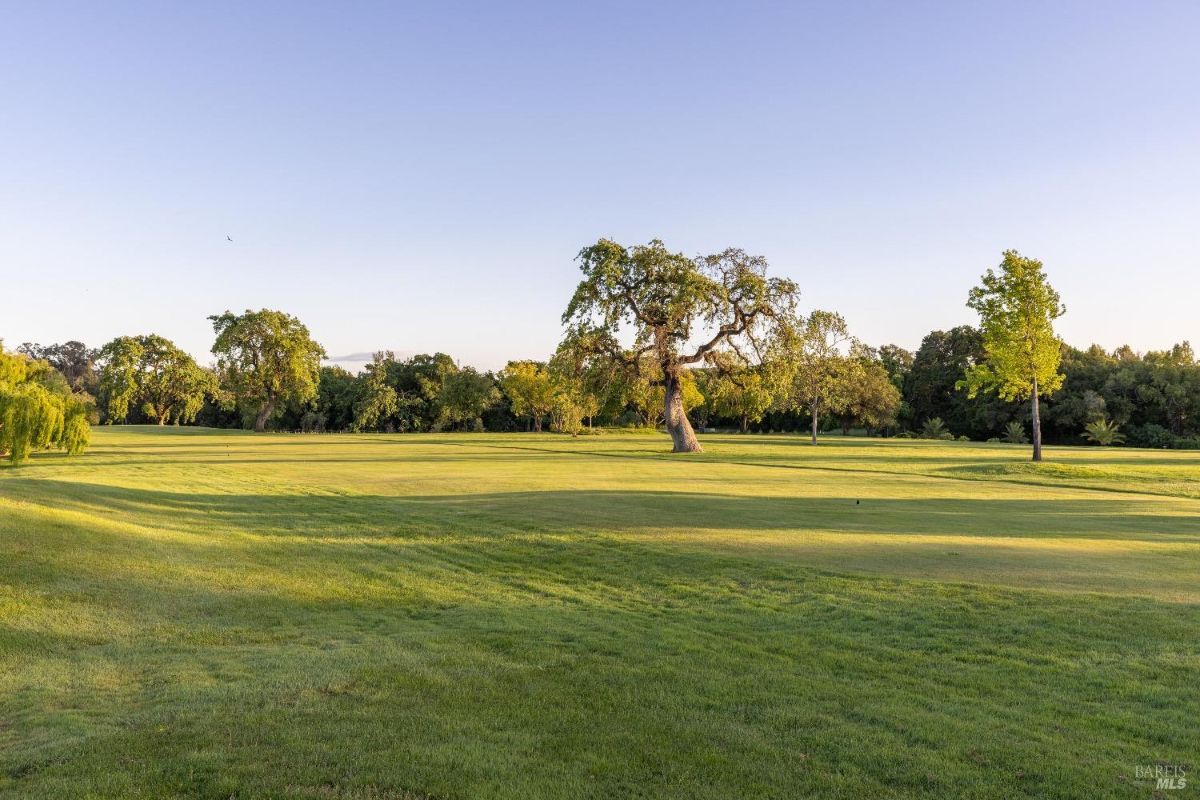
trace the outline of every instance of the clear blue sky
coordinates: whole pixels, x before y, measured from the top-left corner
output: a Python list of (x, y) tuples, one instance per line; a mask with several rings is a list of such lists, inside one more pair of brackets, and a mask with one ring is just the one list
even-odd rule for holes
[(1008, 246), (1044, 260), (1069, 309), (1059, 329), (1071, 343), (1158, 349), (1200, 332), (1200, 3), (1169, 3), (455, 3), (6, 3), (0, 10), (0, 332), (8, 345), (80, 339), (97, 346), (115, 335), (158, 331), (205, 359), (212, 337), (207, 314), (267, 306), (297, 314), (333, 355), (378, 349), (448, 352), (467, 363), (498, 368), (509, 357), (546, 357), (559, 339), (559, 316), (577, 280), (576, 251), (602, 235), (633, 244), (657, 237), (690, 254), (736, 245), (768, 257), (775, 270), (800, 281), (806, 306), (838, 309), (864, 341), (915, 347), (927, 331), (973, 321), (966, 292)]

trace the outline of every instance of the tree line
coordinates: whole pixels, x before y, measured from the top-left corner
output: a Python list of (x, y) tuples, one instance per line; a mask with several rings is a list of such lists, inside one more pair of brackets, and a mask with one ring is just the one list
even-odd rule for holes
[(264, 430), (389, 432), (551, 430), (579, 435), (598, 425), (664, 426), (679, 453), (701, 449), (694, 428), (806, 432), (815, 444), (821, 431), (862, 429), (873, 434), (1032, 442), (1034, 459), (1040, 459), (1041, 441), (1119, 443), (1156, 447), (1200, 447), (1200, 367), (1186, 341), (1165, 352), (1078, 350), (1061, 342), (1052, 326), (1065, 310), (1039, 262), (1008, 250), (967, 297), (981, 324), (928, 333), (915, 353), (892, 344), (873, 348), (855, 338), (839, 313), (821, 310), (800, 314), (796, 283), (769, 275), (766, 259), (734, 249), (696, 258), (670, 251), (661, 241), (630, 247), (603, 239), (578, 254), (583, 276), (563, 315), (564, 338), (548, 360), (512, 360), (499, 372), (478, 371), (441, 352), (402, 358), (383, 350), (357, 374), (321, 363), (326, 353), (298, 318), (274, 309), (213, 315), (213, 364), (203, 365), (159, 334), (121, 336), (95, 350), (75, 341), (45, 346), (26, 342), (14, 354), (0, 350), (0, 448), (16, 461), (47, 445), (78, 451), (86, 444), (86, 423), (196, 424)]

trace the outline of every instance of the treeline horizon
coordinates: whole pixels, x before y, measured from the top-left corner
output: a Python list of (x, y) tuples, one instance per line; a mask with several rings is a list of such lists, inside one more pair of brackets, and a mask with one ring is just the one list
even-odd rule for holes
[[(479, 430), (495, 432), (568, 429), (548, 392), (547, 408), (532, 409), (519, 398), (514, 409), (515, 384), (504, 390), (505, 370), (491, 371), (465, 366), (444, 352), (399, 358), (390, 351), (376, 351), (374, 360), (355, 372), (331, 363), (320, 367), (315, 401), (284, 404), (266, 425), (271, 430), (301, 432), (414, 432)], [(1085, 444), (1084, 427), (1102, 413), (1120, 426), (1129, 445), (1145, 447), (1200, 448), (1200, 364), (1187, 340), (1168, 349), (1139, 352), (1126, 345), (1110, 350), (1094, 344), (1084, 348), (1062, 345), (1063, 388), (1043, 400), (1043, 427), (1047, 443)], [(928, 333), (914, 352), (893, 344), (863, 349), (860, 354), (877, 362), (901, 398), (892, 419), (866, 421), (854, 410), (826, 415), (819, 427), (822, 433), (860, 431), (885, 436), (921, 435), (931, 420), (940, 420), (947, 435), (978, 441), (1006, 437), (1009, 423), (1028, 423), (1029, 402), (1007, 402), (992, 394), (970, 398), (966, 389), (956, 387), (966, 369), (985, 358), (979, 328), (962, 325)], [(100, 424), (174, 424), (236, 429), (253, 427), (254, 420), (213, 392), (193, 412), (167, 418), (133, 402), (119, 418), (109, 413), (111, 389), (100, 385), (104, 350), (74, 340), (52, 345), (24, 342), (15, 352), (49, 363), (75, 391), (94, 398), (93, 422)], [(745, 419), (714, 396), (702, 366), (689, 393), (688, 415), (700, 430), (744, 430), (749, 433), (803, 432), (811, 428), (811, 415), (801, 411), (764, 410), (758, 419)], [(658, 397), (645, 397), (612, 398), (584, 418), (585, 427), (662, 427)], [(404, 401), (404, 409), (370, 408), (373, 386), (390, 385)], [(464, 400), (457, 405), (439, 400), (449, 376)], [(511, 361), (508, 368), (547, 367), (548, 361)], [(219, 382), (218, 366), (198, 366)]]
[(814, 446), (821, 431), (863, 429), (869, 434), (1031, 442), (1033, 462), (1042, 460), (1042, 442), (1200, 448), (1200, 367), (1188, 342), (1140, 355), (1131, 349), (1071, 348), (1056, 334), (1053, 323), (1067, 311), (1040, 261), (1009, 249), (968, 293), (966, 305), (979, 313), (980, 324), (930, 332), (915, 353), (892, 344), (872, 347), (856, 338), (841, 315), (829, 310), (798, 311), (799, 285), (771, 274), (766, 259), (735, 248), (696, 257), (669, 250), (660, 239), (632, 247), (602, 238), (576, 256), (583, 276), (561, 317), (564, 332), (558, 347), (545, 361), (513, 360), (498, 372), (476, 370), (441, 352), (403, 359), (383, 350), (359, 373), (321, 364), (327, 353), (298, 318), (268, 309), (212, 315), (214, 365), (206, 368), (168, 339), (154, 333), (119, 337), (97, 349), (78, 342), (20, 345), (21, 357), (1, 354), (0, 447), (16, 435), (23, 441), (9, 452), (29, 452), (29, 442), (80, 450), (82, 437), (62, 438), (66, 418), (82, 436), (80, 408), (95, 422), (146, 422), (280, 430), (385, 432), (550, 430), (578, 435), (600, 425), (667, 428), (676, 453), (702, 451), (695, 429), (785, 432), (807, 429)]

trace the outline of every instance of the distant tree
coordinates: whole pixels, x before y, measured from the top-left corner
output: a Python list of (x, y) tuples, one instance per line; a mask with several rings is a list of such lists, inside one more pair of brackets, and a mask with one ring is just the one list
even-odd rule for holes
[(587, 420), (589, 429), (593, 418), (604, 407), (599, 391), (604, 391), (600, 376), (593, 371), (591, 363), (587, 359), (581, 360), (573, 349), (560, 346), (546, 367), (554, 388), (553, 406), (551, 410), (552, 427), (556, 432), (577, 434), (582, 428), (583, 420)]
[(400, 409), (400, 395), (391, 382), (390, 368), (397, 363), (394, 354), (388, 350), (374, 353), (373, 361), (366, 366), (355, 402), (352, 429), (356, 431), (374, 430), (380, 428), (389, 432), (395, 432), (394, 417)]
[(1023, 425), (1019, 422), (1014, 420), (1008, 423), (1001, 438), (1008, 443), (1019, 444), (1027, 444), (1029, 440)]
[[(660, 240), (629, 249), (604, 238), (578, 254), (584, 276), (562, 318), (568, 329), (568, 338), (595, 354), (604, 354), (628, 373), (639, 373), (647, 358), (656, 365), (657, 376), (647, 379), (662, 383), (665, 421), (675, 452), (697, 452), (701, 450), (684, 408), (683, 381), (689, 367), (707, 362), (714, 351), (725, 346), (750, 358), (751, 353), (793, 307), (798, 291), (793, 281), (766, 277), (767, 261), (732, 248), (715, 255), (693, 259), (669, 251)], [(633, 345), (629, 350), (620, 345), (618, 337), (624, 325), (632, 329)], [(700, 336), (699, 345), (690, 344)]]
[(398, 363), (394, 371), (394, 385), (399, 395), (398, 430), (427, 431), (440, 427), (443, 416), (440, 401), (446, 383), (460, 370), (451, 356), (441, 352), (433, 354), (418, 354), (407, 360)]
[(342, 431), (351, 429), (354, 423), (355, 406), (361, 387), (356, 377), (345, 369), (338, 366), (326, 366), (321, 368), (318, 389), (317, 408), (324, 417), (324, 424), (327, 430)]
[(446, 377), (438, 397), (439, 417), (437, 423), (438, 429), (483, 430), (482, 416), (487, 409), (499, 401), (501, 395), (491, 374), (480, 372), (471, 367), (463, 367)]
[(968, 370), (963, 381), (971, 397), (981, 391), (995, 391), (1006, 400), (1031, 399), (1031, 408), (1034, 462), (1042, 459), (1042, 446), (1039, 395), (1052, 395), (1062, 384), (1064, 376), (1058, 372), (1063, 344), (1054, 333), (1053, 322), (1065, 312), (1058, 293), (1048, 283), (1042, 262), (1021, 256), (1016, 250), (1007, 250), (997, 271), (990, 268), (982, 277), (981, 284), (970, 292), (968, 306), (979, 313), (986, 360)]
[(872, 353), (867, 348), (861, 348), (852, 356), (855, 362), (851, 365), (845, 405), (842, 411), (843, 433), (847, 433), (851, 424), (861, 424), (869, 431), (889, 428), (894, 425), (902, 401), (900, 392), (883, 362), (872, 357)]
[(904, 403), (898, 416), (900, 424), (916, 430), (925, 418), (942, 417), (951, 433), (984, 439), (1000, 429), (1013, 415), (1012, 405), (991, 394), (969, 397), (966, 389), (958, 386), (966, 371), (985, 358), (980, 332), (976, 328), (964, 325), (945, 331), (933, 331), (926, 335), (914, 356), (912, 368), (906, 377), (902, 391)]
[(254, 431), (262, 432), (278, 407), (285, 402), (308, 403), (317, 396), (321, 360), (325, 355), (324, 349), (311, 338), (308, 330), (298, 319), (282, 312), (264, 309), (235, 315), (230, 312), (210, 317), (217, 337), (211, 351), (218, 356), (218, 366), (222, 381), (239, 403), (254, 413)]
[(126, 421), (132, 407), (140, 409), (147, 418), (160, 425), (172, 422), (179, 424), (192, 422), (206, 399), (217, 391), (215, 375), (198, 365), (193, 358), (170, 341), (158, 335), (151, 334), (142, 336), (118, 337), (103, 347), (99, 353), (100, 371), (99, 388), (102, 402), (109, 421)]
[(783, 403), (790, 407), (798, 406), (807, 410), (811, 418), (811, 442), (816, 445), (821, 413), (839, 413), (849, 405), (855, 369), (854, 360), (849, 357), (848, 351), (854, 344), (844, 319), (834, 312), (818, 310), (784, 330), (777, 342), (779, 363), (785, 364), (790, 379), (782, 397)]
[(89, 442), (90, 432), (88, 421), (89, 405), (86, 397), (72, 393), (66, 379), (47, 362), (33, 360), (24, 355), (6, 352), (0, 342), (0, 453), (16, 464), (26, 460), (33, 451), (54, 447), (64, 449), (70, 456), (82, 452)]
[(709, 402), (717, 415), (738, 421), (740, 433), (748, 433), (750, 424), (759, 422), (775, 402), (776, 387), (767, 367), (762, 364), (735, 364), (723, 371), (714, 373), (707, 386)]
[(529, 417), (534, 431), (539, 433), (542, 429), (542, 421), (557, 405), (564, 409), (563, 400), (557, 397), (562, 389), (545, 363), (527, 360), (509, 362), (499, 376), (500, 387), (510, 400), (512, 412), (519, 417)]
[(43, 345), (26, 342), (16, 349), (34, 360), (44, 360), (62, 374), (73, 391), (95, 394), (97, 382), (95, 363), (99, 353), (80, 342), (73, 340), (59, 344)]
[(887, 344), (880, 347), (878, 353), (878, 358), (890, 380), (899, 391), (903, 392), (906, 379), (913, 369), (914, 355), (910, 351), (893, 344)]
[(1119, 425), (1106, 418), (1101, 417), (1094, 420), (1085, 427), (1084, 438), (1102, 446), (1110, 446), (1125, 442), (1125, 436), (1119, 432)]

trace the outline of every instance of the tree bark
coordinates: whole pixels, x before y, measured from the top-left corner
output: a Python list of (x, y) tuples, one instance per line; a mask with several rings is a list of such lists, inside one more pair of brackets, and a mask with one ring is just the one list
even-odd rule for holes
[(673, 442), (673, 452), (702, 452), (701, 447), (683, 408), (681, 385), (678, 373), (673, 370), (664, 370), (665, 424)]
[(535, 414), (533, 417), (533, 432), (538, 433), (542, 432), (542, 421), (540, 415)]
[(1042, 459), (1042, 440), (1040, 424), (1040, 412), (1037, 380), (1035, 376), (1033, 380), (1032, 391), (1032, 439), (1033, 447), (1032, 460), (1039, 463)]
[(274, 406), (274, 399), (268, 399), (260, 408), (256, 415), (254, 431), (260, 433), (265, 431), (266, 425), (272, 414)]
[(818, 412), (819, 408), (818, 404), (815, 400), (810, 407), (812, 419), (811, 428), (811, 444), (816, 445), (818, 442), (818, 427), (819, 421)]
[(744, 434), (748, 433), (748, 415), (742, 414), (740, 421), (740, 432)]

